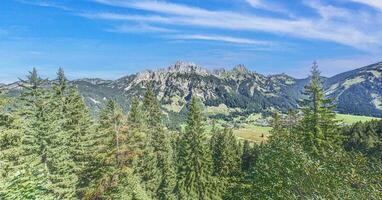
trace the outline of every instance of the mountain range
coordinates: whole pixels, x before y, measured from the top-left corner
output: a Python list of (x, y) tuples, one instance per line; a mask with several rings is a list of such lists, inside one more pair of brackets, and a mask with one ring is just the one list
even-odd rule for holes
[[(285, 74), (270, 75), (266, 76), (249, 70), (243, 65), (239, 65), (230, 70), (219, 69), (209, 70), (192, 63), (184, 62), (176, 62), (173, 66), (153, 71), (147, 70), (120, 78), (116, 80), (106, 80), (95, 78), (80, 79), (71, 81), (72, 84), (76, 85), (83, 96), (87, 105), (95, 112), (101, 107), (103, 102), (107, 99), (113, 98), (119, 102), (124, 110), (128, 110), (130, 101), (132, 97), (142, 98), (147, 84), (151, 84), (165, 112), (170, 115), (182, 113), (185, 109), (185, 105), (192, 95), (198, 96), (206, 104), (206, 110), (210, 115), (223, 116), (235, 114), (247, 114), (255, 112), (269, 113), (273, 110), (285, 111), (297, 108), (305, 85), (309, 82), (309, 78), (297, 79)], [(382, 117), (382, 62), (374, 64), (343, 73), (330, 77), (322, 77), (326, 96), (334, 99), (337, 105), (336, 110), (340, 113)], [(17, 83), (0, 86), (11, 93), (18, 90)]]

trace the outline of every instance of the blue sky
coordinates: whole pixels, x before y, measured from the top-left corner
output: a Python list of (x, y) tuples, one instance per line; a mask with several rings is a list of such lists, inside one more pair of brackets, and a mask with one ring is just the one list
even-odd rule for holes
[(305, 77), (313, 60), (317, 60), (324, 75), (328, 76), (341, 72), (382, 60), (382, 0), (376, 0), (209, 0), (58, 0), (54, 1), (32, 0), (1, 0), (0, 8), (0, 82), (9, 83), (25, 76), (32, 67), (36, 67), (43, 76), (53, 78), (58, 67), (64, 67), (69, 78), (94, 77), (113, 79), (145, 69), (154, 69), (169, 66), (178, 60), (189, 61), (208, 68), (231, 68), (238, 64), (244, 64), (251, 70), (265, 74), (286, 73), (296, 77)]

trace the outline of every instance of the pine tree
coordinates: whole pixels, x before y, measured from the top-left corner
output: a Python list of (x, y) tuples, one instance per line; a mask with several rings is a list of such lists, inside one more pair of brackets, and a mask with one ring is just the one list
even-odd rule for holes
[(52, 113), (48, 105), (49, 99), (47, 92), (43, 87), (45, 81), (39, 77), (35, 67), (25, 81), (21, 79), (21, 87), (24, 89), (21, 95), (22, 105), (20, 116), (24, 116), (25, 120), (22, 132), (23, 132), (22, 143), (22, 154), (19, 168), (20, 172), (11, 182), (14, 187), (12, 193), (15, 199), (29, 198), (32, 199), (45, 198), (49, 199), (54, 197), (51, 193), (49, 186), (50, 182), (49, 178), (50, 172), (48, 168), (47, 150), (48, 146), (52, 123), (51, 123), (49, 114)]
[(216, 128), (211, 140), (211, 145), (212, 155), (213, 161), (214, 175), (222, 177), (226, 177), (231, 176), (238, 173), (240, 166), (240, 162), (239, 147), (238, 142), (236, 138), (231, 129), (225, 126), (224, 130), (216, 130)]
[(124, 124), (124, 116), (121, 109), (114, 100), (107, 100), (105, 107), (101, 112), (100, 119), (100, 124), (98, 128), (98, 132), (102, 132), (105, 136), (105, 146), (102, 153), (105, 153), (104, 160), (104, 164), (105, 164), (114, 168), (118, 168), (121, 164), (121, 160), (120, 156), (122, 152), (122, 146), (121, 148), (123, 137), (121, 131), (121, 129)]
[(296, 127), (298, 123), (298, 115), (297, 111), (292, 110), (290, 109), (287, 114), (285, 127), (290, 135), (291, 134), (294, 132), (295, 132)]
[(312, 67), (310, 84), (305, 87), (304, 95), (306, 96), (302, 103), (303, 108), (302, 111), (304, 116), (301, 122), (301, 131), (302, 141), (307, 149), (311, 152), (316, 155), (323, 153), (323, 150), (328, 147), (339, 147), (341, 142), (341, 137), (339, 133), (339, 128), (338, 123), (335, 119), (334, 107), (332, 99), (325, 98), (325, 94), (322, 85), (317, 63), (315, 61)]
[(100, 112), (99, 123), (94, 136), (93, 158), (94, 160), (91, 164), (90, 168), (91, 172), (90, 175), (93, 179), (84, 196), (85, 199), (95, 199), (103, 197), (110, 190), (119, 186), (119, 177), (120, 173), (123, 168), (124, 158), (122, 155), (124, 155), (126, 150), (125, 142), (126, 138), (125, 139), (126, 134), (124, 130), (125, 118), (121, 109), (114, 100), (108, 100)]
[(64, 141), (71, 160), (75, 161), (75, 166), (70, 170), (79, 178), (77, 192), (82, 193), (84, 186), (89, 183), (89, 175), (86, 171), (88, 165), (89, 165), (92, 158), (90, 151), (93, 144), (92, 137), (92, 132), (94, 132), (90, 115), (82, 98), (77, 89), (69, 84), (65, 76), (64, 70), (60, 68), (57, 74), (57, 78), (53, 85), (54, 95), (54, 99), (57, 105), (58, 115), (62, 121), (60, 129), (63, 131)]
[(253, 143), (253, 147), (251, 147), (251, 145), (249, 141), (247, 140), (245, 140), (243, 146), (243, 151), (241, 159), (241, 168), (243, 172), (247, 173), (251, 171), (254, 165), (259, 153), (259, 148), (257, 144)]
[(135, 175), (139, 176), (143, 186), (147, 190), (149, 197), (155, 197), (160, 183), (159, 182), (160, 180), (158, 168), (158, 161), (153, 148), (150, 143), (150, 139), (147, 134), (148, 134), (148, 128), (146, 124), (146, 120), (144, 118), (146, 115), (141, 107), (138, 102), (137, 98), (133, 98), (128, 116), (128, 124), (129, 128), (128, 133), (128, 147), (132, 152), (137, 154), (133, 160), (133, 166)]
[(128, 123), (127, 140), (128, 144), (127, 145), (132, 155), (129, 156), (130, 162), (134, 160), (138, 157), (142, 155), (145, 145), (145, 141), (147, 140), (147, 136), (145, 132), (143, 116), (142, 114), (143, 112), (139, 103), (138, 99), (135, 97), (133, 97), (130, 107), (130, 110), (128, 114), (127, 123)]
[(210, 151), (204, 128), (204, 118), (202, 112), (201, 102), (196, 97), (192, 97), (189, 108), (185, 131), (182, 135), (179, 142), (182, 148), (179, 148), (178, 159), (178, 174), (177, 191), (179, 199), (200, 199), (198, 200), (213, 199), (217, 197), (217, 189), (214, 178), (212, 175), (212, 160)]
[[(148, 85), (144, 98), (143, 105), (145, 124), (147, 128), (146, 133), (147, 131), (148, 142), (146, 145), (145, 156), (151, 156), (151, 150), (154, 155), (154, 158), (144, 158), (151, 160), (152, 163), (148, 162), (147, 164), (156, 164), (156, 166), (140, 166), (147, 169), (150, 168), (153, 170), (152, 175), (158, 173), (158, 181), (153, 180), (149, 182), (155, 183), (155, 182), (159, 184), (157, 186), (153, 185), (150, 190), (155, 190), (151, 191), (157, 199), (174, 199), (175, 197), (173, 192), (176, 180), (175, 179), (175, 165), (173, 159), (174, 155), (169, 136), (164, 127), (162, 118), (163, 116), (161, 111), (159, 102), (154, 94), (152, 87)], [(156, 179), (155, 175), (152, 179)]]
[(284, 120), (282, 116), (278, 112), (274, 112), (273, 114), (272, 123), (271, 121), (272, 128), (272, 132), (271, 130), (272, 135), (277, 134), (282, 134), (286, 132), (285, 129)]
[(13, 177), (17, 175), (18, 168), (17, 167), (20, 162), (20, 157), (22, 154), (21, 137), (22, 137), (20, 129), (22, 122), (20, 118), (11, 110), (7, 107), (11, 107), (16, 106), (10, 103), (8, 98), (3, 98), (0, 90), (0, 167), (0, 199), (7, 199), (7, 196), (13, 191), (10, 191), (9, 183)]
[(67, 139), (60, 128), (62, 121), (58, 116), (57, 106), (52, 98), (51, 92), (44, 88), (45, 81), (38, 76), (36, 68), (32, 70), (26, 81), (21, 80), (21, 86), (23, 89), (21, 96), (22, 103), (18, 114), (23, 118), (24, 124), (21, 129), (22, 133), (21, 142), (22, 148), (22, 152), (20, 156), (20, 164), (18, 167), (18, 173), (10, 182), (10, 189), (12, 192), (8, 193), (15, 199), (58, 199), (73, 199), (75, 196), (75, 188), (77, 177), (69, 171), (74, 167), (74, 163), (67, 152), (67, 146), (62, 142)]

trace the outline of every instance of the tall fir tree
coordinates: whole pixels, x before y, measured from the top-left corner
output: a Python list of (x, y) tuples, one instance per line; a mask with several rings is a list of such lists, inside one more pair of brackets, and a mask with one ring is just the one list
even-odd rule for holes
[(215, 176), (224, 177), (228, 177), (238, 173), (240, 168), (240, 161), (241, 159), (239, 154), (240, 152), (239, 148), (239, 144), (232, 130), (226, 127), (222, 130), (215, 128), (211, 140), (211, 146), (213, 162), (213, 172)]
[(285, 128), (284, 120), (280, 113), (276, 111), (276, 112), (273, 113), (271, 125), (272, 127), (271, 133), (274, 134), (282, 134), (286, 132)]
[(85, 185), (89, 183), (90, 176), (87, 172), (87, 167), (90, 163), (92, 158), (90, 151), (93, 144), (92, 135), (94, 132), (92, 119), (81, 96), (76, 88), (68, 83), (68, 81), (62, 68), (60, 68), (57, 74), (57, 78), (53, 85), (54, 99), (57, 105), (58, 115), (62, 119), (61, 128), (66, 138), (64, 141), (71, 159), (75, 162), (75, 167), (72, 169), (79, 179), (77, 187), (77, 193), (79, 194), (83, 193)]
[(299, 119), (298, 114), (298, 112), (294, 110), (290, 109), (291, 110), (288, 110), (287, 116), (285, 122), (285, 128), (286, 128), (288, 133), (291, 134), (294, 132), (295, 132)]
[(143, 154), (143, 151), (145, 147), (145, 141), (147, 140), (147, 136), (145, 131), (143, 115), (143, 110), (140, 105), (138, 99), (134, 96), (131, 103), (130, 108), (127, 119), (128, 126), (127, 137), (127, 143), (128, 148), (132, 155), (129, 156), (129, 159), (130, 163)]
[(93, 199), (102, 198), (108, 190), (119, 186), (118, 182), (120, 172), (123, 167), (124, 159), (123, 155), (125, 154), (126, 148), (126, 135), (124, 127), (125, 123), (125, 117), (121, 109), (114, 100), (108, 99), (100, 113), (99, 122), (96, 132), (97, 132), (94, 136), (94, 145), (93, 149), (94, 160), (91, 164), (92, 173), (91, 174), (93, 181), (89, 186), (85, 194), (85, 199)]
[(22, 152), (20, 158), (20, 164), (18, 167), (18, 175), (13, 178), (11, 182), (11, 187), (13, 198), (18, 199), (38, 199), (42, 198), (47, 199), (73, 199), (75, 196), (75, 187), (77, 180), (77, 176), (71, 173), (75, 163), (70, 158), (64, 141), (67, 139), (61, 128), (62, 119), (58, 115), (57, 105), (52, 97), (52, 93), (43, 86), (46, 81), (38, 76), (36, 68), (32, 70), (27, 80), (21, 80), (21, 87), (23, 88), (21, 96), (21, 106), (19, 110), (19, 114), (23, 120), (21, 144), (22, 146)]
[(305, 147), (312, 153), (316, 155), (324, 153), (324, 149), (330, 147), (339, 147), (341, 144), (341, 137), (339, 129), (338, 122), (335, 118), (333, 99), (326, 98), (322, 85), (317, 63), (314, 61), (312, 68), (310, 79), (310, 83), (305, 87), (304, 93), (305, 97), (302, 102), (302, 107), (303, 117), (300, 124), (300, 135), (303, 143)]
[(251, 146), (251, 143), (247, 140), (245, 140), (243, 145), (243, 149), (241, 159), (241, 168), (244, 173), (248, 173), (251, 172), (252, 168), (254, 165), (258, 156), (259, 152), (259, 148), (257, 144), (256, 143), (252, 143), (253, 146)]
[[(147, 85), (147, 89), (144, 97), (143, 104), (144, 116), (146, 128), (147, 140), (146, 149), (144, 153), (145, 154), (143, 159), (151, 160), (151, 162), (141, 163), (146, 166), (141, 166), (141, 168), (148, 169), (153, 176), (150, 182), (153, 183), (148, 189), (152, 191), (153, 197), (160, 199), (175, 199), (174, 190), (176, 179), (174, 157), (174, 153), (172, 147), (169, 133), (165, 129), (162, 119), (163, 115), (160, 108), (160, 104), (154, 93), (153, 88), (149, 85)], [(150, 157), (152, 153), (155, 157)], [(155, 166), (147, 166), (153, 164)]]
[(201, 103), (196, 97), (192, 97), (188, 107), (188, 115), (186, 123), (185, 131), (182, 135), (179, 142), (180, 146), (178, 156), (178, 178), (176, 190), (178, 194), (178, 199), (188, 199), (192, 200), (197, 199), (201, 200), (212, 199), (217, 199), (220, 194), (217, 189), (215, 180), (212, 174), (213, 173), (212, 166), (212, 158), (206, 134), (204, 128), (204, 123), (205, 119), (203, 115)]
[(142, 184), (147, 192), (149, 197), (155, 197), (158, 188), (159, 182), (159, 172), (157, 168), (157, 159), (154, 153), (154, 149), (149, 142), (149, 138), (147, 134), (148, 130), (145, 119), (144, 118), (145, 114), (142, 107), (139, 103), (137, 98), (133, 98), (128, 116), (128, 124), (129, 128), (128, 133), (128, 147), (132, 152), (137, 154), (133, 159), (134, 174), (140, 178)]

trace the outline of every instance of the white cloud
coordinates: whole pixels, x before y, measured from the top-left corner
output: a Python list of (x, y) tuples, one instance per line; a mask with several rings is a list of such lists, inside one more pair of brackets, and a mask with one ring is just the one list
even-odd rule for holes
[(382, 1), (380, 0), (348, 0), (356, 3), (364, 4), (379, 10), (382, 11)]
[(50, 1), (38, 0), (26, 1), (28, 0), (15, 0), (21, 3), (33, 5), (38, 6), (44, 7), (48, 7), (55, 8), (67, 11), (73, 11), (72, 9), (60, 4), (55, 3)]
[(289, 13), (285, 8), (280, 5), (273, 3), (267, 2), (263, 0), (245, 0), (248, 4), (255, 8), (266, 10), (274, 12), (285, 13), (285, 14), (289, 14)]
[[(332, 6), (323, 7), (319, 4), (314, 6), (320, 6), (320, 13), (326, 17), (322, 19), (301, 17), (297, 19), (293, 19), (273, 17), (264, 17), (252, 14), (244, 14), (236, 12), (226, 11), (215, 11), (179, 4), (171, 3), (160, 1), (149, 1), (145, 0), (141, 1), (102, 0), (101, 0), (93, 0), (97, 2), (113, 6), (137, 9), (151, 12), (151, 14), (141, 15), (136, 15), (112, 13), (108, 12), (104, 13), (88, 13), (82, 15), (93, 18), (113, 20), (122, 20), (140, 22), (177, 25), (180, 26), (192, 26), (213, 28), (246, 31), (258, 31), (282, 35), (290, 35), (298, 38), (315, 39), (330, 41), (360, 49), (369, 51), (377, 46), (379, 47), (382, 39), (377, 33), (367, 30), (368, 27), (357, 27), (350, 21), (342, 22), (327, 20), (335, 15), (330, 16), (329, 12), (341, 10)], [(336, 15), (345, 16), (349, 14), (342, 8), (342, 12)]]
[(352, 17), (353, 16), (351, 11), (347, 9), (341, 8), (331, 5), (325, 5), (320, 2), (321, 1), (313, 0), (305, 0), (304, 3), (305, 4), (310, 7), (314, 9), (320, 16), (326, 20), (329, 20), (333, 18), (347, 19), (351, 19)]
[(266, 41), (262, 41), (249, 39), (245, 38), (233, 37), (218, 35), (213, 35), (193, 34), (182, 34), (180, 35), (176, 35), (170, 36), (170, 38), (184, 40), (199, 40), (214, 41), (218, 41), (230, 43), (241, 44), (259, 45), (263, 45), (268, 46), (273, 44), (272, 42)]
[(160, 27), (147, 24), (139, 24), (137, 25), (120, 25), (110, 29), (107, 29), (107, 31), (121, 33), (155, 33), (153, 32), (167, 33), (176, 32), (176, 30)]

